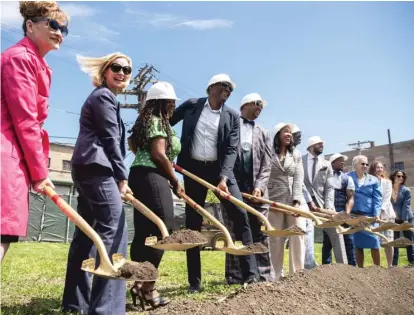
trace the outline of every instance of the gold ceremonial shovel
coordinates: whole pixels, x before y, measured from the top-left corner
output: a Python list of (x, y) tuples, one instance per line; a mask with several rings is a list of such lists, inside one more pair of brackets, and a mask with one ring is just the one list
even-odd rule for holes
[[(83, 261), (81, 269), (92, 274), (109, 279), (120, 280), (133, 280), (145, 282), (146, 281), (154, 281), (158, 278), (158, 273), (156, 269), (152, 264), (146, 263), (144, 264), (130, 261), (125, 259), (122, 254), (114, 254), (112, 257), (114, 264), (112, 264), (103, 241), (93, 228), (62, 198), (51, 188), (46, 186), (44, 189), (43, 193), (52, 200), (65, 215), (81, 230), (91, 239), (96, 247), (99, 254), (100, 262), (99, 266), (96, 269), (96, 263), (94, 257)], [(141, 278), (148, 273), (141, 273), (143, 268), (147, 268), (150, 274), (154, 274), (153, 278), (149, 279)]]
[(303, 235), (306, 233), (298, 227), (294, 227), (293, 231), (275, 229), (270, 223), (266, 217), (258, 211), (241, 201), (229, 194), (219, 189), (213, 185), (191, 173), (185, 170), (179, 166), (175, 164), (173, 164), (174, 169), (180, 173), (191, 178), (219, 195), (220, 197), (230, 201), (237, 206), (244, 209), (248, 212), (255, 216), (259, 217), (264, 224), (265, 228), (262, 232), (268, 235), (273, 236), (277, 236), (282, 237), (298, 235)]
[[(202, 245), (208, 242), (207, 241), (200, 243), (174, 243), (164, 242), (169, 239), (169, 234), (166, 226), (162, 220), (142, 203), (135, 198), (130, 194), (126, 194), (125, 200), (131, 202), (136, 209), (155, 224), (161, 230), (162, 240), (158, 242), (157, 237), (148, 237), (145, 242), (145, 245), (158, 249), (168, 251), (179, 251), (188, 249)], [(193, 231), (201, 235), (202, 237), (201, 233)], [(175, 232), (180, 234), (180, 231)]]
[(242, 246), (236, 246), (233, 242), (229, 232), (227, 228), (222, 224), (212, 215), (207, 211), (200, 206), (184, 193), (181, 193), (180, 196), (181, 198), (201, 215), (211, 221), (213, 225), (219, 229), (224, 235), (225, 239), (225, 245), (217, 247), (218, 249), (233, 255), (247, 255), (264, 253), (268, 252), (268, 248), (264, 251), (250, 250), (248, 246), (240, 245)]

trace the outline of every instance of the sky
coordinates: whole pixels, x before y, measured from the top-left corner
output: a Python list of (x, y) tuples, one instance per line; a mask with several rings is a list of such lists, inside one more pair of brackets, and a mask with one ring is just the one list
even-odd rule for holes
[[(80, 70), (75, 58), (76, 54), (98, 56), (117, 51), (128, 54), (133, 60), (133, 75), (137, 74), (138, 68), (146, 63), (154, 65), (159, 70), (158, 79), (170, 82), (174, 87), (179, 98), (204, 97), (209, 78), (218, 73), (228, 73), (237, 86), (226, 104), (238, 110), (243, 96), (256, 91), (269, 102), (257, 122), (271, 131), (278, 122), (294, 122), (303, 132), (303, 142), (300, 149), (304, 153), (307, 137), (318, 135), (325, 141), (325, 154), (350, 150), (350, 143), (368, 140), (380, 145), (388, 142), (387, 129), (391, 130), (392, 142), (414, 139), (414, 2), (404, 2), (97, 2), (72, 2), (60, 1), (60, 5), (71, 17), (69, 34), (59, 51), (52, 51), (45, 58), (53, 70), (49, 116), (45, 126), (51, 136), (76, 137), (79, 129), (78, 112), (93, 88), (88, 76)], [(1, 1), (1, 51), (20, 40), (22, 19), (19, 14), (17, 2)], [(122, 117), (125, 122), (134, 122), (137, 116), (136, 110), (122, 109)], [(70, 142), (75, 140), (52, 138), (52, 141)], [(181, 124), (174, 128), (181, 135)], [(128, 97), (128, 103), (136, 103), (135, 99)], [(125, 101), (124, 96), (118, 96), (121, 102)], [(127, 160), (127, 164), (131, 162), (131, 155)]]

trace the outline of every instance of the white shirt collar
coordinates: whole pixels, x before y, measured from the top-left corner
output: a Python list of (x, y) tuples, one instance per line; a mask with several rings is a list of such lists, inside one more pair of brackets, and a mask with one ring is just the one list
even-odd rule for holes
[(221, 106), (219, 110), (213, 110), (210, 105), (208, 97), (207, 97), (206, 101), (204, 105), (204, 107), (208, 107), (212, 112), (221, 113), (222, 111), (223, 106)]

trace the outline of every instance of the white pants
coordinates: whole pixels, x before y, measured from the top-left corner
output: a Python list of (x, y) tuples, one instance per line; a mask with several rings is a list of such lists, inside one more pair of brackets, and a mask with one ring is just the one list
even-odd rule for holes
[[(289, 238), (289, 273), (292, 274), (295, 272), (304, 268), (305, 249), (304, 236), (293, 236)], [(275, 272), (276, 280), (280, 280), (283, 275), (284, 249), (284, 245), (285, 237), (278, 237), (270, 236), (270, 254), (273, 267)], [(273, 227), (277, 229), (284, 229), (296, 224), (304, 230), (304, 219), (287, 215), (283, 213), (270, 211), (268, 219)]]

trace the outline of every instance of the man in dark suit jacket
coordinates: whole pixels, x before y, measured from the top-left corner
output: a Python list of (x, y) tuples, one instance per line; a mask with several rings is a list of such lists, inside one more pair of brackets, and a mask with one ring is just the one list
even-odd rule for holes
[[(234, 172), (240, 191), (243, 192), (268, 199), (268, 184), (271, 168), (271, 141), (267, 130), (255, 123), (262, 110), (267, 104), (258, 93), (251, 93), (242, 98), (240, 110), (240, 143), (237, 157), (234, 169)], [(270, 258), (270, 253), (255, 254), (258, 270), (261, 281), (275, 281), (275, 275)], [(242, 283), (243, 280), (240, 272), (239, 261), (239, 257), (232, 255), (226, 254), (226, 268), (225, 275), (228, 283), (233, 284)], [(260, 242), (269, 248), (269, 237), (261, 231), (262, 221), (257, 217), (250, 214), (248, 214), (254, 242)], [(244, 201), (267, 217), (269, 209), (269, 205)], [(226, 220), (228, 225), (232, 225), (231, 220)]]
[[(235, 87), (229, 76), (225, 74), (219, 74), (212, 77), (207, 88), (208, 98), (189, 99), (176, 109), (170, 121), (172, 126), (183, 120), (181, 139), (182, 148), (176, 163), (192, 173), (200, 177), (237, 198), (242, 200), (233, 172), (239, 143), (239, 115), (224, 104)], [(252, 244), (252, 236), (248, 218), (246, 211), (237, 207), (228, 201), (224, 201), (224, 207), (234, 224), (234, 232), (236, 239), (242, 241), (246, 245)], [(187, 249), (187, 260), (189, 288), (190, 293), (199, 292), (201, 288), (201, 271), (200, 248)], [(207, 189), (193, 180), (185, 176), (184, 181), (186, 193), (197, 203), (204, 207)], [(257, 281), (257, 267), (254, 255), (248, 255), (240, 259), (244, 283), (249, 283)], [(188, 205), (186, 205), (186, 227), (193, 230), (201, 231), (202, 217)]]

